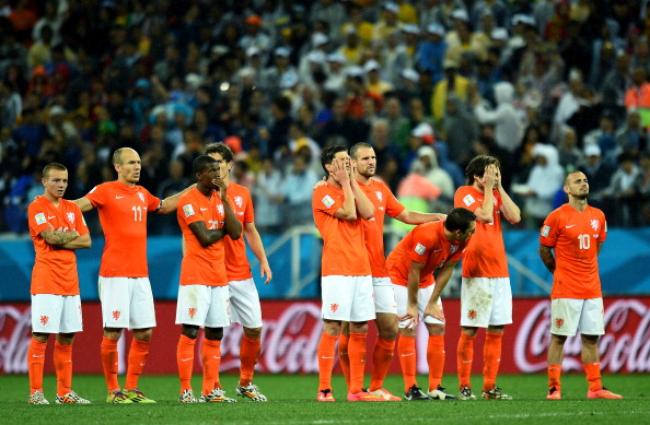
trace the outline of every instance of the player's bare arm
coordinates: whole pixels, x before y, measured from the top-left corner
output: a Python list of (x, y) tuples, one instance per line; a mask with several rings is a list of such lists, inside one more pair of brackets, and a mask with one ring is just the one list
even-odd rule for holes
[(226, 232), (232, 240), (240, 239), (242, 232), (242, 225), (237, 219), (235, 214), (230, 204), (226, 194), (226, 184), (222, 179), (218, 179), (221, 200), (224, 207), (225, 219), (224, 227)]
[(86, 197), (82, 197), (72, 201), (73, 202), (80, 208), (82, 212), (86, 212), (92, 210), (94, 207), (90, 200)]
[[(355, 202), (359, 215), (363, 218), (367, 220), (374, 217), (374, 206), (368, 198), (360, 187), (358, 183), (356, 178), (351, 178), (351, 187), (355, 198)], [(356, 167), (353, 163), (352, 168), (352, 176), (356, 176)]]
[(244, 228), (244, 234), (249, 246), (251, 250), (258, 260), (260, 264), (260, 268), (261, 276), (265, 279), (265, 284), (269, 284), (272, 278), (272, 271), (270, 267), (260, 235), (254, 223), (245, 223)]
[(344, 198), (343, 207), (339, 208), (335, 213), (336, 217), (343, 220), (353, 221), (357, 219), (357, 211), (354, 194), (351, 187), (349, 174), (346, 169), (345, 160), (336, 160), (332, 162), (333, 168), (329, 176), (342, 187)]
[(552, 273), (554, 273), (556, 267), (555, 258), (552, 251), (552, 248), (542, 245), (540, 245), (539, 254), (542, 261), (548, 270)]
[(409, 319), (413, 320), (413, 324), (417, 326), (418, 316), (418, 303), (417, 301), (421, 272), (425, 264), (412, 261), (410, 265), (407, 281), (408, 301), (407, 312), (406, 317), (401, 319)]
[(203, 247), (207, 247), (220, 240), (226, 235), (225, 229), (215, 229), (211, 230), (206, 227), (205, 222), (201, 221), (197, 221), (189, 224), (189, 227), (201, 245)]
[(409, 211), (405, 209), (398, 215), (395, 218), (400, 221), (407, 224), (417, 225), (429, 222), (436, 221), (442, 221), (446, 219), (447, 215), (440, 213), (424, 213), (413, 211)]
[(58, 248), (62, 248), (66, 244), (76, 239), (81, 235), (75, 230), (55, 230), (53, 226), (48, 222), (48, 229), (40, 233), (40, 235), (45, 241), (48, 244)]
[(442, 310), (438, 305), (438, 301), (442, 292), (448, 283), (452, 275), (454, 267), (458, 263), (454, 261), (455, 262), (447, 262), (436, 275), (436, 283), (433, 291), (425, 309), (425, 315), (429, 315), (439, 320), (444, 321), (444, 314)]
[(474, 212), (478, 220), (487, 223), (492, 223), (493, 219), (494, 205), (495, 201), (493, 191), (497, 183), (497, 170), (496, 166), (491, 164), (486, 167), (483, 177), (478, 181), (483, 185), (484, 199), (482, 204)]
[(502, 205), (500, 210), (504, 217), (509, 223), (514, 224), (521, 222), (521, 214), (520, 209), (511, 198), (502, 185), (500, 169), (497, 168), (497, 188), (500, 194), (502, 201)]
[(196, 186), (196, 184), (192, 184), (183, 190), (175, 194), (165, 198), (161, 202), (160, 207), (156, 211), (157, 213), (162, 214), (169, 214), (175, 212), (177, 208), (178, 202), (181, 196)]
[(61, 246), (61, 248), (70, 249), (79, 249), (90, 248), (92, 244), (91, 236), (88, 232), (87, 234), (81, 235), (71, 241), (66, 243)]

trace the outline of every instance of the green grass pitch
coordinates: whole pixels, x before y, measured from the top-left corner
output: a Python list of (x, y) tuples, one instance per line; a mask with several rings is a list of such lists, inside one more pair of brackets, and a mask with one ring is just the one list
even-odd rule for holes
[[(313, 375), (258, 375), (255, 381), (269, 398), (269, 403), (254, 403), (241, 400), (232, 404), (210, 404), (182, 405), (177, 402), (178, 382), (175, 376), (142, 376), (141, 387), (149, 397), (159, 400), (156, 405), (108, 405), (104, 403), (105, 394), (103, 380), (101, 376), (74, 376), (74, 388), (79, 394), (92, 400), (94, 404), (89, 406), (31, 406), (27, 404), (28, 381), (26, 376), (0, 376), (0, 423), (21, 425), (26, 424), (70, 425), (93, 424), (127, 425), (148, 424), (193, 424), (286, 425), (302, 424), (325, 425), (347, 424), (351, 425), (470, 424), (577, 424), (650, 424), (650, 375), (609, 375), (604, 377), (605, 384), (611, 389), (624, 395), (624, 401), (586, 400), (586, 384), (583, 374), (563, 375), (563, 401), (551, 402), (545, 400), (546, 375), (512, 375), (499, 377), (499, 385), (515, 398), (511, 401), (448, 401), (373, 403), (349, 403), (345, 401), (344, 386), (341, 376), (334, 377), (336, 403), (316, 403), (315, 398), (318, 378)], [(53, 404), (55, 387), (54, 376), (45, 376), (45, 395)], [(221, 380), (228, 394), (234, 397), (235, 375), (225, 374)], [(387, 379), (386, 386), (397, 395), (401, 388), (401, 377), (393, 375)], [(456, 377), (450, 376), (444, 378), (448, 389), (456, 386)], [(480, 389), (481, 377), (473, 376), (474, 389)], [(193, 383), (196, 392), (200, 391), (200, 377), (196, 376)], [(426, 377), (419, 377), (419, 384), (426, 384)]]

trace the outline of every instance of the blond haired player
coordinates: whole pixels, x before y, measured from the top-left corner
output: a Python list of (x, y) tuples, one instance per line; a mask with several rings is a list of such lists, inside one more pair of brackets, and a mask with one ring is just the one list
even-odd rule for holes
[(49, 163), (44, 168), (42, 173), (43, 195), (36, 197), (30, 204), (27, 211), (30, 233), (35, 251), (35, 260), (31, 280), (31, 293), (32, 337), (27, 354), (30, 388), (29, 404), (49, 404), (43, 393), (43, 371), (47, 344), (50, 334), (57, 334), (54, 349), (54, 363), (56, 371), (57, 391), (56, 404), (89, 404), (89, 401), (78, 396), (72, 389), (72, 346), (75, 333), (82, 331), (82, 316), (75, 250), (91, 247), (91, 239), (80, 209), (72, 202), (62, 198), (68, 185), (68, 170), (60, 163)]
[[(148, 357), (152, 329), (156, 324), (153, 296), (148, 276), (147, 255), (147, 215), (150, 211), (165, 214), (175, 212), (180, 192), (161, 201), (138, 183), (142, 166), (140, 157), (135, 150), (126, 147), (115, 150), (112, 160), (117, 174), (117, 180), (96, 185), (87, 195), (74, 201), (84, 212), (97, 208), (105, 240), (98, 278), (104, 333), (101, 345), (101, 357), (108, 394), (107, 403), (155, 403), (138, 389), (138, 382)], [(120, 389), (117, 376), (118, 368), (117, 344), (123, 329), (132, 329), (133, 339), (129, 350), (126, 380), (124, 390)]]
[(607, 235), (607, 226), (604, 213), (599, 209), (588, 205), (589, 185), (585, 174), (578, 171), (569, 174), (565, 179), (564, 190), (568, 194), (569, 201), (548, 215), (541, 230), (540, 241), (540, 257), (554, 277), (551, 295), (551, 340), (548, 352), (548, 387), (547, 400), (561, 400), (561, 385), (560, 380), (563, 349), (567, 336), (573, 336), (579, 330), (581, 334), (582, 346), (582, 361), (588, 383), (587, 398), (592, 399), (622, 399), (621, 395), (616, 394), (603, 387), (601, 378), (598, 347), (598, 337), (604, 334), (604, 315), (602, 294), (598, 266), (598, 255)]

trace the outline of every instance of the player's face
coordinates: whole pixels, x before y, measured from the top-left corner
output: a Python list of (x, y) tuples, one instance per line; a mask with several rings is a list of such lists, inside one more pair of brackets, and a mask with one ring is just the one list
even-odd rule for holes
[(60, 199), (63, 197), (68, 185), (68, 174), (67, 170), (61, 170), (51, 169), (48, 171), (48, 175), (43, 177), (42, 182), (46, 194), (51, 198), (56, 199)]
[(369, 178), (375, 175), (376, 171), (376, 156), (373, 148), (359, 148), (355, 154), (355, 159), (351, 159), (355, 164), (357, 168), (357, 172), (364, 177)]
[(218, 163), (214, 162), (207, 165), (197, 176), (197, 183), (200, 183), (201, 185), (214, 190), (218, 190), (218, 186), (215, 182), (220, 179), (220, 169)]
[(347, 172), (349, 173), (351, 168), (350, 162), (350, 158), (347, 152), (345, 151), (340, 151), (335, 154), (334, 161), (342, 161), (344, 164)]
[(139, 154), (135, 150), (127, 149), (121, 153), (121, 162), (115, 166), (120, 179), (127, 183), (135, 184), (139, 182), (141, 167), (141, 160)]
[(225, 160), (221, 154), (217, 152), (214, 152), (207, 155), (218, 161), (217, 162), (219, 173), (218, 178), (225, 179), (229, 176), (232, 164)]
[(464, 242), (468, 241), (475, 232), (476, 228), (476, 222), (472, 221), (469, 226), (465, 232), (462, 232), (458, 231), (458, 239), (460, 242)]
[(569, 175), (566, 182), (564, 189), (567, 194), (571, 197), (583, 200), (588, 198), (589, 192), (589, 185), (588, 180), (585, 174), (581, 172), (577, 172)]

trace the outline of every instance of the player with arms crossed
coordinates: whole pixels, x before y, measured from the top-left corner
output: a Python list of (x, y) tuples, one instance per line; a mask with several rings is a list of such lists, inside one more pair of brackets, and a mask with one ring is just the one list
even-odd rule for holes
[(500, 363), (502, 340), (505, 325), (512, 323), (512, 299), (507, 260), (502, 233), (501, 215), (510, 223), (518, 223), (521, 219), (519, 207), (515, 204), (502, 186), (498, 159), (487, 155), (479, 155), (472, 159), (466, 167), (466, 174), (469, 184), (458, 188), (454, 197), (454, 206), (470, 209), (477, 216), (476, 231), (465, 251), (462, 264), (461, 305), (461, 333), (457, 348), (457, 367), (460, 391), (459, 400), (471, 400), (476, 398), (472, 391), (470, 382), (474, 348), (474, 341), (478, 328), (487, 328), (483, 356), (483, 388), (482, 397), (486, 399), (512, 399), (495, 384)]
[[(141, 168), (140, 155), (134, 150), (126, 147), (115, 150), (112, 160), (117, 174), (117, 180), (99, 184), (85, 196), (74, 201), (85, 212), (97, 207), (105, 242), (99, 273), (99, 293), (102, 311), (104, 334), (101, 344), (101, 358), (108, 392), (107, 403), (156, 403), (138, 390), (138, 381), (147, 360), (152, 330), (156, 326), (153, 296), (148, 276), (147, 255), (147, 212), (167, 214), (175, 211), (180, 192), (162, 201), (138, 184)], [(118, 380), (118, 357), (117, 344), (123, 329), (132, 329), (133, 338), (129, 351), (125, 390), (121, 392)]]
[[(373, 367), (369, 391), (382, 396), (389, 401), (400, 401), (399, 397), (394, 396), (383, 387), (384, 380), (392, 362), (396, 336), (398, 331), (397, 308), (393, 286), (386, 269), (383, 234), (385, 215), (409, 224), (418, 224), (443, 219), (445, 214), (410, 212), (398, 201), (385, 183), (375, 177), (377, 162), (374, 150), (370, 144), (362, 142), (354, 145), (349, 149), (353, 167), (356, 171), (354, 177), (359, 187), (374, 206), (374, 218), (361, 221), (364, 226), (365, 242), (369, 257), (372, 277), (378, 339), (373, 352)], [(347, 351), (349, 336), (348, 324), (345, 322), (338, 343), (340, 363), (347, 380), (349, 376), (349, 361)]]
[(564, 344), (568, 336), (574, 336), (579, 329), (581, 334), (582, 346), (581, 356), (588, 384), (587, 398), (592, 399), (622, 399), (621, 395), (615, 394), (602, 386), (598, 348), (598, 337), (604, 334), (604, 311), (597, 256), (607, 236), (607, 226), (604, 214), (600, 209), (588, 205), (589, 185), (584, 173), (577, 171), (569, 174), (565, 179), (564, 190), (568, 194), (569, 201), (548, 215), (541, 230), (540, 241), (540, 256), (544, 264), (553, 275), (553, 286), (551, 294), (551, 339), (548, 351), (548, 387), (547, 400), (561, 400), (560, 378)]
[[(394, 288), (400, 322), (400, 344), (398, 348), (404, 381), (405, 400), (454, 399), (452, 395), (446, 393), (441, 385), (445, 359), (444, 340), (444, 317), (440, 295), (450, 279), (454, 267), (460, 259), (468, 241), (476, 229), (476, 216), (465, 208), (455, 208), (449, 214), (444, 222), (434, 222), (418, 225), (401, 240), (388, 258), (387, 265)], [(416, 346), (415, 341), (417, 325), (422, 317), (429, 333), (427, 351), (427, 360), (429, 368), (429, 389), (427, 394), (423, 394), (416, 382)]]
[(82, 331), (82, 315), (75, 249), (91, 247), (91, 239), (80, 209), (72, 202), (62, 198), (68, 185), (68, 170), (60, 163), (48, 163), (42, 172), (43, 195), (36, 197), (30, 204), (27, 211), (30, 233), (35, 251), (35, 260), (31, 280), (31, 293), (32, 337), (27, 354), (27, 361), (31, 391), (29, 404), (49, 404), (43, 393), (43, 374), (45, 355), (49, 334), (57, 334), (54, 349), (54, 364), (56, 372), (57, 389), (56, 404), (90, 404), (88, 400), (82, 398), (72, 391), (72, 346), (75, 333)]
[[(263, 325), (260, 301), (247, 257), (244, 237), (232, 238), (228, 234), (224, 239), (232, 321), (242, 324), (244, 333), (240, 347), (240, 379), (236, 391), (240, 396), (251, 401), (265, 402), (267, 398), (252, 382), (256, 363), (260, 352), (262, 327)], [(253, 253), (259, 261), (262, 276), (267, 284), (272, 280), (272, 274), (260, 235), (255, 225), (253, 203), (249, 191), (246, 187), (230, 181), (230, 173), (233, 163), (233, 154), (229, 147), (223, 143), (215, 143), (206, 146), (206, 153), (218, 162), (220, 170), (220, 177), (227, 189), (227, 196), (237, 219), (241, 223), (244, 235)]]
[(221, 170), (218, 161), (207, 155), (202, 155), (193, 160), (193, 172), (197, 181), (197, 185), (179, 198), (177, 217), (182, 232), (185, 249), (181, 267), (180, 283), (175, 324), (182, 324), (182, 332), (177, 345), (177, 361), (181, 386), (179, 400), (183, 403), (193, 403), (197, 401), (192, 392), (191, 383), (196, 340), (200, 327), (205, 327), (205, 338), (202, 344), (203, 380), (201, 402), (234, 402), (235, 400), (226, 396), (219, 383), (220, 351), (220, 342), (223, 336), (223, 328), (230, 325), (229, 307), (229, 292), (226, 268), (224, 236), (228, 235), (235, 240), (241, 235), (241, 224), (237, 220), (226, 196), (226, 186), (220, 175)]
[(322, 314), (324, 325), (318, 351), (319, 373), (319, 389), (317, 401), (333, 402), (331, 378), (335, 355), (335, 345), (341, 332), (342, 322), (350, 322), (350, 335), (348, 347), (349, 369), (348, 401), (385, 401), (383, 396), (363, 391), (364, 369), (368, 322), (375, 318), (371, 272), (368, 254), (365, 248), (364, 231), (361, 221), (374, 217), (374, 207), (351, 177), (352, 173), (349, 156), (344, 146), (332, 146), (322, 150), (321, 163), (327, 175), (325, 184), (320, 183), (315, 186), (312, 199), (314, 221), (323, 239), (321, 288), (322, 292)]

